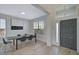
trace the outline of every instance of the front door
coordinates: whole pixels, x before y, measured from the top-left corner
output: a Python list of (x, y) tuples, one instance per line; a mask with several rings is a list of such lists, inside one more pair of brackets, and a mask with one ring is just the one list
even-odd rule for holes
[(71, 19), (67, 20), (61, 20), (60, 23), (60, 46), (66, 47), (74, 50), (77, 50), (77, 19)]

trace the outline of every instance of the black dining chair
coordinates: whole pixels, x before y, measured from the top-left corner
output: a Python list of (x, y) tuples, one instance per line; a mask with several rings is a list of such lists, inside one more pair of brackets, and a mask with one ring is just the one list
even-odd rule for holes
[(30, 35), (28, 39), (29, 40), (33, 40), (31, 39), (35, 38), (35, 42), (37, 42), (36, 36), (36, 32), (34, 35)]
[(27, 39), (24, 35), (21, 39), (20, 37), (21, 45), (22, 47), (25, 43), (26, 45), (26, 39)]
[(21, 40), (21, 42), (22, 42), (26, 41), (26, 37), (24, 35)]
[(5, 53), (6, 53), (9, 48), (10, 46), (11, 48), (10, 44), (13, 43), (11, 41), (7, 41), (3, 38), (2, 37), (3, 43), (4, 44), (2, 49), (3, 49)]
[(17, 36), (21, 36), (19, 33)]
[(32, 40), (33, 36), (34, 35), (30, 35), (28, 39), (28, 40)]
[(26, 36), (27, 36), (27, 34), (23, 35)]
[(3, 43), (6, 44), (11, 44), (13, 42), (9, 41), (5, 41), (4, 37), (3, 39)]

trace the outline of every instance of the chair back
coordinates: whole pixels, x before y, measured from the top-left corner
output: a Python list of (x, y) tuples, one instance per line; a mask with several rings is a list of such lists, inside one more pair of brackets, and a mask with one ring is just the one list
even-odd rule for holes
[(19, 33), (17, 36), (21, 36)]
[(33, 36), (34, 35), (30, 35), (28, 40), (32, 40)]
[(27, 36), (27, 34), (24, 35)]
[(3, 43), (6, 44), (6, 42), (4, 38), (1, 39), (3, 39)]
[(24, 35), (21, 39), (22, 43), (24, 41), (26, 41), (26, 37)]

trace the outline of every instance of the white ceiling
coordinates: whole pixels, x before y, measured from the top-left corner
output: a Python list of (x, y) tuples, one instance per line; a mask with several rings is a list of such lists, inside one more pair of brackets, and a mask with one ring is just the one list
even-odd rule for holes
[[(43, 11), (39, 9), (32, 5), (28, 4), (3, 4), (1, 5), (0, 3), (0, 13), (4, 14), (18, 17), (26, 19), (32, 19), (40, 17), (45, 15), (47, 14)], [(21, 14), (21, 12), (25, 12), (25, 14)]]

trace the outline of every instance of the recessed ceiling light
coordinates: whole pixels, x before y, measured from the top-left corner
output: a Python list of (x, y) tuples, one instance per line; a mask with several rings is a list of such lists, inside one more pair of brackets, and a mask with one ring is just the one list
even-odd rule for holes
[(25, 15), (25, 12), (21, 12), (20, 14)]

